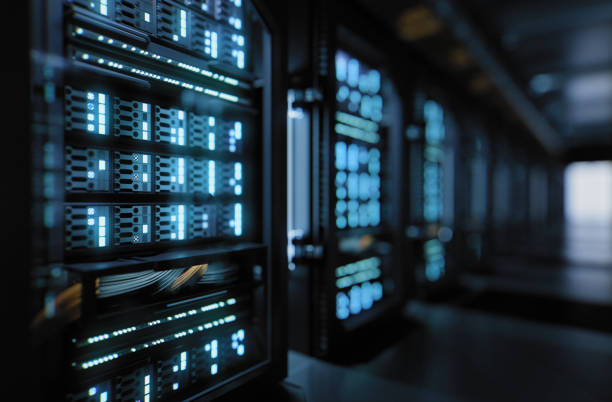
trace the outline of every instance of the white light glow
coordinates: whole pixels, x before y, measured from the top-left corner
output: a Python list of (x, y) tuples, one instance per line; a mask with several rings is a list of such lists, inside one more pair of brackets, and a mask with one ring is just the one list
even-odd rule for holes
[(565, 177), (565, 211), (566, 217), (571, 223), (590, 224), (612, 224), (612, 162), (608, 161), (600, 162), (580, 162), (571, 164), (566, 168)]

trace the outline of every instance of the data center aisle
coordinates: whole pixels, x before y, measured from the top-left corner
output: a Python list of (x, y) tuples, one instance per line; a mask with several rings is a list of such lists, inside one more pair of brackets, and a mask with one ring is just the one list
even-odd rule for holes
[(306, 400), (310, 402), (333, 401), (546, 401), (612, 401), (612, 383), (609, 376), (612, 371), (612, 334), (534, 322), (446, 305), (414, 303), (409, 304), (406, 309), (407, 324), (395, 326), (402, 334), (399, 340), (368, 361), (349, 365), (331, 365), (292, 351), (289, 356), (289, 376), (287, 381), (302, 387)]

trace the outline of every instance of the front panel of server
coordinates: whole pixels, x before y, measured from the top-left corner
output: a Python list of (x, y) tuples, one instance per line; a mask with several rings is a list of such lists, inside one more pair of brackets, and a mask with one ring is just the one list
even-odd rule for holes
[(55, 356), (45, 364), (56, 371), (46, 374), (42, 365), (40, 387), (55, 399), (78, 401), (165, 401), (223, 392), (269, 364), (271, 357), (271, 287), (272, 266), (269, 234), (264, 233), (263, 215), (269, 171), (264, 168), (264, 155), (270, 158), (265, 120), (271, 108), (266, 97), (271, 59), (264, 48), (270, 36), (254, 4), (247, 0), (182, 1), (162, 0), (58, 0), (39, 3), (33, 26), (41, 90), (35, 110), (38, 141), (44, 153), (33, 156), (49, 189), (40, 203), (41, 223), (47, 237), (38, 239), (40, 252), (36, 269), (41, 305), (32, 327), (42, 352)]
[(460, 233), (460, 244), (457, 257), (461, 259), (461, 264), (464, 269), (479, 268), (488, 247), (487, 231), (489, 223), (489, 173), (490, 165), (488, 156), (489, 152), (488, 139), (480, 125), (470, 122), (466, 124), (461, 139), (460, 175), (465, 178), (465, 184), (457, 191), (457, 201), (460, 206), (460, 224), (457, 225), (457, 229)]
[(453, 237), (452, 223), (454, 215), (454, 153), (451, 122), (449, 114), (442, 103), (420, 91), (415, 96), (412, 121), (406, 128), (405, 136), (407, 140), (408, 166), (411, 175), (408, 183), (409, 205), (409, 214), (405, 232), (412, 253), (419, 262), (415, 271), (417, 283), (427, 286), (438, 282), (447, 276), (449, 265), (449, 243)]
[(332, 157), (331, 175), (330, 179), (332, 204), (330, 210), (331, 222), (337, 243), (337, 258), (333, 267), (333, 288), (335, 292), (335, 317), (346, 331), (354, 328), (367, 317), (378, 310), (396, 295), (394, 265), (390, 249), (392, 241), (388, 221), (391, 196), (386, 186), (391, 164), (389, 153), (389, 121), (383, 121), (383, 114), (389, 114), (389, 99), (385, 99), (385, 85), (389, 85), (379, 69), (374, 68), (350, 52), (341, 48), (335, 52), (335, 107), (333, 116)]

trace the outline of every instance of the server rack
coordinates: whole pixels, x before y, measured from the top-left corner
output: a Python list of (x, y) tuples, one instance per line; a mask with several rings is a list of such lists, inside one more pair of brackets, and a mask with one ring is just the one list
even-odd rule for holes
[(458, 128), (452, 113), (452, 100), (433, 85), (428, 87), (424, 85), (415, 92), (411, 109), (406, 113), (412, 118), (406, 123), (405, 142), (406, 152), (409, 163), (410, 178), (405, 181), (404, 191), (409, 195), (408, 202), (409, 213), (406, 217), (405, 226), (405, 236), (406, 246), (415, 260), (415, 283), (419, 291), (426, 297), (445, 291), (457, 276), (455, 256), (456, 231), (455, 220), (457, 205), (455, 201), (457, 194), (455, 175), (459, 173)]
[[(334, 359), (350, 351), (349, 343), (353, 336), (378, 319), (398, 310), (402, 302), (402, 266), (399, 258), (401, 225), (400, 193), (397, 189), (403, 173), (401, 169), (401, 113), (398, 100), (389, 75), (385, 70), (384, 54), (370, 42), (365, 42), (357, 33), (369, 34), (375, 29), (370, 19), (359, 12), (353, 3), (320, 1), (295, 6), (290, 36), (292, 87), (289, 96), (290, 175), (293, 185), (289, 188), (290, 280), (290, 340), (293, 348), (315, 355)], [(310, 44), (300, 47), (291, 45), (291, 41)]]
[(31, 399), (88, 401), (125, 400), (157, 401), (216, 397), (256, 379), (263, 383), (279, 380), (286, 373), (286, 270), (285, 235), (273, 229), (285, 226), (285, 153), (284, 100), (284, 51), (273, 11), (263, 1), (235, 0), (172, 1), (168, 0), (31, 1), (31, 162), (33, 169), (31, 239), (32, 256), (30, 314), (33, 363)]
[(463, 180), (461, 185), (457, 189), (458, 215), (457, 236), (458, 240), (457, 253), (457, 259), (463, 270), (480, 270), (484, 268), (489, 247), (490, 201), (491, 148), (487, 131), (489, 127), (480, 120), (480, 116), (468, 116), (461, 126), (459, 166), (459, 174)]

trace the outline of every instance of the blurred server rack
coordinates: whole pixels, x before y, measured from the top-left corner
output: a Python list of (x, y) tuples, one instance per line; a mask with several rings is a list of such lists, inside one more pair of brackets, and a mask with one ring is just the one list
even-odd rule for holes
[(32, 255), (30, 315), (33, 348), (32, 399), (87, 401), (127, 400), (157, 401), (216, 397), (256, 379), (263, 383), (284, 377), (286, 369), (285, 303), (286, 291), (286, 236), (273, 228), (285, 227), (285, 120), (276, 114), (285, 110), (283, 52), (273, 11), (257, 0), (177, 1), (163, 0), (57, 0), (31, 3), (32, 105)]
[(490, 219), (490, 201), (491, 151), (489, 137), (487, 133), (488, 126), (481, 120), (481, 116), (467, 116), (461, 124), (459, 167), (458, 175), (461, 179), (461, 184), (457, 186), (457, 207), (458, 211), (457, 226), (457, 263), (466, 271), (481, 270), (484, 266), (489, 247), (488, 238)]
[[(303, 352), (332, 359), (350, 353), (353, 336), (384, 317), (392, 317), (402, 304), (402, 265), (407, 261), (400, 261), (401, 212), (399, 184), (403, 173), (401, 167), (401, 115), (400, 104), (389, 74), (384, 53), (371, 42), (365, 42), (359, 34), (372, 38), (371, 31), (376, 29), (369, 16), (350, 3), (321, 1), (294, 5), (289, 46), (291, 52), (288, 130), (289, 140), (289, 204), (290, 308), (290, 346)], [(310, 44), (298, 46), (291, 43)]]
[(409, 213), (406, 217), (404, 234), (406, 243), (415, 262), (415, 283), (419, 292), (426, 297), (435, 295), (448, 289), (457, 277), (455, 255), (457, 202), (456, 175), (459, 171), (459, 154), (458, 125), (452, 113), (452, 100), (433, 85), (429, 86), (423, 85), (415, 92), (411, 110), (407, 114), (412, 117), (406, 122), (405, 137), (406, 154), (409, 165), (409, 177), (405, 182), (406, 201)]

